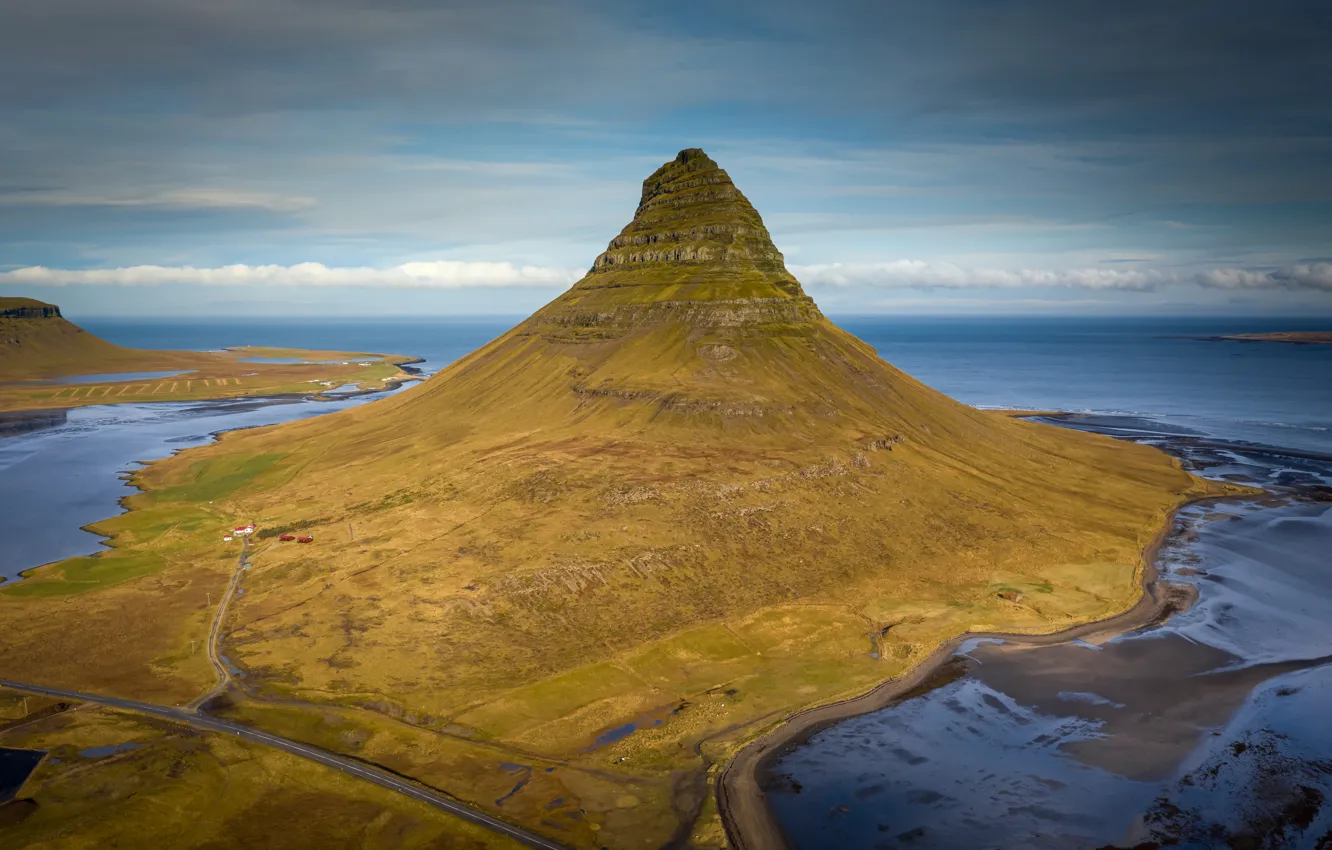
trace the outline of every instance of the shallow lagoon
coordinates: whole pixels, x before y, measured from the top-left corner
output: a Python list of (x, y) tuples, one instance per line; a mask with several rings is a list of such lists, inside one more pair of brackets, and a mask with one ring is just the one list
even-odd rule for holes
[(131, 372), (87, 374), (67, 376), (20, 382), (24, 384), (36, 384), (75, 385), (109, 383), (132, 381), (146, 381), (164, 379), (186, 374), (190, 370)]

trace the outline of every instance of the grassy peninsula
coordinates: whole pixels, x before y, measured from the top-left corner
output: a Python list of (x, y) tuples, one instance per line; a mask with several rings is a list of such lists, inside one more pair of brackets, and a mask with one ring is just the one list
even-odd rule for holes
[[(62, 316), (58, 306), (27, 298), (0, 297), (0, 411), (47, 409), (146, 401), (180, 401), (291, 394), (318, 394), (334, 387), (354, 385), (363, 390), (381, 389), (413, 378), (400, 367), (415, 360), (409, 356), (259, 347), (238, 348), (215, 352), (142, 350), (115, 345), (85, 331)], [(90, 376), (92, 380), (62, 384), (61, 377)], [(251, 357), (292, 362), (255, 362)], [(133, 373), (144, 373), (146, 377), (121, 377)]]
[[(858, 695), (907, 672), (964, 631), (1048, 633), (1129, 610), (1142, 597), (1143, 553), (1180, 503), (1227, 490), (1192, 476), (1159, 450), (976, 410), (926, 387), (880, 359), (872, 348), (829, 322), (787, 269), (755, 209), (711, 158), (691, 148), (647, 177), (635, 215), (581, 281), (523, 323), (417, 387), (380, 402), (300, 422), (233, 433), (137, 472), (131, 512), (100, 525), (134, 574), (109, 586), (89, 580), (103, 565), (55, 564), (0, 594), (0, 664), (14, 680), (186, 703), (215, 684), (198, 645), (236, 558), (217, 533), (234, 518), (257, 521), (260, 539), (226, 622), (225, 654), (245, 674), (220, 711), (287, 736), (376, 762), (574, 847), (722, 846), (725, 841), (711, 787), (729, 756), (800, 709)], [(277, 539), (291, 529), (314, 536), (312, 546)]]

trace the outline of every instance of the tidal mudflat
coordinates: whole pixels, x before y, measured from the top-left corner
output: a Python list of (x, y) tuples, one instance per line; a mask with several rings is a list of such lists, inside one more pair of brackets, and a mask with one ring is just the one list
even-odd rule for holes
[(978, 640), (966, 646), (925, 688), (889, 707), (829, 726), (786, 753), (764, 777), (768, 800), (790, 844), (796, 847), (1065, 848), (1144, 847), (1327, 847), (1332, 838), (1332, 688), (1332, 531), (1332, 458), (1267, 446), (1238, 444), (1126, 417), (1082, 417), (1068, 424), (1161, 445), (1201, 474), (1267, 488), (1271, 497), (1207, 503), (1184, 508), (1157, 562), (1162, 581), (1196, 587), (1197, 603), (1166, 621), (1095, 645), (1079, 641), (1041, 648)]

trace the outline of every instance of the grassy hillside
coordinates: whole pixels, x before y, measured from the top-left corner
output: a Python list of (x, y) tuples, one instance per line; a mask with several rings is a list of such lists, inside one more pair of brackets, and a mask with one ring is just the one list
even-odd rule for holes
[[(1215, 490), (1154, 449), (980, 412), (937, 393), (879, 359), (872, 348), (829, 322), (786, 270), (757, 213), (716, 163), (691, 149), (647, 178), (636, 216), (578, 284), (517, 327), (418, 387), (382, 402), (303, 422), (230, 434), (215, 445), (186, 452), (141, 472), (135, 512), (107, 527), (127, 550), (157, 552), (165, 565), (151, 577), (57, 599), (0, 595), (0, 627), (15, 638), (0, 650), (0, 663), (18, 678), (187, 699), (210, 685), (206, 664), (183, 651), (206, 627), (205, 594), (223, 586), (229, 557), (213, 530), (233, 517), (314, 534), (312, 547), (266, 541), (233, 611), (225, 648), (253, 698), (234, 710), (251, 720), (374, 759), (579, 846), (644, 847), (689, 837), (706, 847), (722, 840), (706, 794), (711, 769), (744, 739), (803, 706), (862, 691), (907, 669), (945, 640), (968, 629), (1046, 632), (1127, 609), (1138, 597), (1143, 548), (1182, 501)], [(198, 533), (180, 526), (178, 511), (215, 522)], [(79, 610), (78, 628), (60, 629), (51, 614)], [(119, 612), (152, 609), (126, 634)]]
[(0, 381), (26, 380), (94, 372), (119, 372), (182, 369), (206, 364), (209, 358), (206, 354), (191, 352), (146, 351), (117, 346), (85, 331), (62, 317), (57, 306), (28, 298), (0, 297)]

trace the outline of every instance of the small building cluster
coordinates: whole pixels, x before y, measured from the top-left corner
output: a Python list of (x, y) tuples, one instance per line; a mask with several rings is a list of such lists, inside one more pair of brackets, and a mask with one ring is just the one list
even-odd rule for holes
[(255, 525), (252, 523), (235, 527), (231, 534), (224, 535), (223, 541), (228, 542), (232, 541), (234, 537), (245, 537), (255, 533)]

